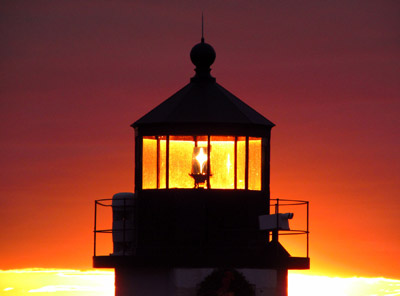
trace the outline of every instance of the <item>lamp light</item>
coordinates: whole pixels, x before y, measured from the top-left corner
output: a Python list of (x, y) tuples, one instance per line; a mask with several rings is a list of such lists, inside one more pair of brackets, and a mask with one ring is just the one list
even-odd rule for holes
[(194, 147), (193, 149), (192, 160), (192, 169), (190, 174), (189, 175), (194, 179), (195, 183), (195, 188), (204, 188), (208, 175), (208, 163), (207, 148), (205, 147)]

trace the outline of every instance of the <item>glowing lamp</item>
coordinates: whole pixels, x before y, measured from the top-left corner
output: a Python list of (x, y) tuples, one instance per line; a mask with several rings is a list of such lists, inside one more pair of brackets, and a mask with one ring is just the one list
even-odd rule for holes
[(142, 142), (142, 168), (141, 172), (142, 180), (141, 189), (162, 189), (197, 188), (262, 190), (262, 177), (265, 172), (263, 163), (264, 155), (269, 152), (262, 148), (262, 143), (267, 140), (260, 137), (232, 136), (202, 135), (164, 135), (162, 136), (144, 136)]
[(195, 188), (197, 188), (204, 187), (206, 180), (207, 182), (208, 177), (210, 174), (208, 171), (208, 162), (207, 149), (203, 147), (194, 147), (193, 149), (192, 164), (192, 170), (190, 174), (190, 175), (194, 180), (195, 184)]

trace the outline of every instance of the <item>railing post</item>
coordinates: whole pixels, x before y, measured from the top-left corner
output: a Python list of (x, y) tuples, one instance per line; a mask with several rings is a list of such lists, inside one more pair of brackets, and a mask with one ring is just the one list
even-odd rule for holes
[[(310, 201), (298, 200), (278, 199), (279, 198), (275, 199), (270, 199), (270, 211), (269, 210), (270, 215), (275, 214), (276, 216), (276, 223), (275, 228), (269, 230), (268, 235), (268, 241), (271, 237), (271, 231), (272, 233), (272, 241), (279, 241), (280, 220), (279, 219), (280, 207), (283, 207), (284, 212), (287, 206), (301, 206), (301, 211), (304, 215), (304, 204), (306, 207), (306, 229), (304, 229), (304, 222), (301, 222), (303, 226), (299, 229), (286, 229), (281, 232), (281, 235), (295, 234), (299, 234), (303, 235), (306, 234), (306, 258), (309, 258), (310, 250), (310, 245), (309, 241), (310, 237), (309, 213), (310, 209)], [(271, 212), (273, 206), (274, 208), (274, 213)], [(275, 201), (275, 205), (271, 201)], [(301, 254), (304, 256), (304, 253)], [(304, 221), (304, 219), (301, 220)]]
[(123, 198), (123, 208), (124, 206), (123, 213), (123, 254), (125, 257), (126, 249), (126, 218), (126, 198)]
[(279, 199), (276, 199), (275, 209), (276, 221), (276, 228), (272, 233), (272, 240), (274, 241), (278, 241), (279, 237), (279, 215), (278, 217), (279, 211)]
[(307, 206), (307, 235), (306, 233), (307, 237), (307, 258), (309, 258), (309, 203), (308, 201), (306, 202)]
[(96, 255), (96, 235), (97, 231), (96, 230), (97, 214), (97, 199), (95, 202), (95, 206), (94, 221), (94, 258)]

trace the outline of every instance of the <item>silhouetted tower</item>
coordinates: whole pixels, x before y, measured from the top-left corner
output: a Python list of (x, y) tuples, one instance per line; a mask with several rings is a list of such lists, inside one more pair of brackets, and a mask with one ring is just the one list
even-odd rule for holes
[[(223, 295), (287, 295), (287, 269), (309, 269), (308, 240), (306, 257), (292, 257), (278, 241), (279, 230), (288, 230), (288, 220), (293, 215), (276, 212), (270, 215), (270, 132), (274, 124), (217, 83), (210, 73), (210, 68), (216, 57), (214, 49), (202, 39), (201, 43), (193, 47), (190, 54), (196, 73), (187, 85), (137, 121), (132, 126), (135, 130), (135, 193), (120, 193), (115, 195), (109, 204), (113, 210), (113, 254), (102, 256), (94, 255), (93, 267), (115, 268), (116, 296)], [(107, 200), (96, 201), (96, 208), (107, 204)], [(95, 240), (101, 231), (95, 227)]]

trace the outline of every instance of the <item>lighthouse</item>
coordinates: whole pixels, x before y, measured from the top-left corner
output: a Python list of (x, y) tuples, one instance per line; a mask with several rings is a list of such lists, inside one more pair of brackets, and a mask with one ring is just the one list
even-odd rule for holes
[[(308, 201), (270, 199), (270, 140), (273, 123), (216, 82), (210, 71), (216, 56), (214, 48), (202, 40), (191, 49), (190, 57), (195, 67), (195, 74), (184, 87), (132, 124), (135, 132), (135, 193), (117, 193), (112, 198), (95, 201), (95, 218), (93, 267), (98, 268), (115, 268), (115, 296), (121, 296), (218, 296), (287, 296), (287, 275), (289, 269), (308, 269), (310, 265), (308, 246)], [(294, 233), (306, 236), (306, 253), (302, 256), (292, 256), (279, 239), (293, 230), (290, 225), (296, 218), (296, 212), (285, 212), (285, 205), (306, 207), (306, 215), (299, 216), (307, 221), (305, 229), (295, 229)], [(100, 236), (107, 236), (112, 245), (108, 253), (99, 253)], [(103, 229), (104, 222), (99, 214), (103, 211), (109, 211), (110, 227)]]

